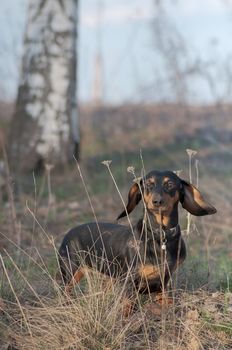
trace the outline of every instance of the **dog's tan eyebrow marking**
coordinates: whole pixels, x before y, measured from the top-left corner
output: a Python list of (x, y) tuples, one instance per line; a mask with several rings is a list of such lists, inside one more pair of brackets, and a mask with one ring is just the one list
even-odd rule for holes
[(156, 183), (156, 179), (153, 175), (153, 177), (151, 177), (147, 179), (147, 183)]
[(164, 177), (163, 182), (163, 183), (170, 182), (168, 181), (174, 182), (168, 177)]

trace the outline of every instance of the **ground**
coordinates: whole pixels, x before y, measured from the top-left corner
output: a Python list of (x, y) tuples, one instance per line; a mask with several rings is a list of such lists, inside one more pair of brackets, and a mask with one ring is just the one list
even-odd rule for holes
[[(231, 148), (230, 119), (224, 110), (222, 125), (217, 120), (215, 110), (211, 119), (209, 110), (203, 110), (200, 117), (194, 117), (195, 111), (189, 110), (183, 118), (173, 120), (169, 108), (159, 111), (161, 117), (155, 118), (158, 112), (144, 111), (143, 124), (138, 116), (133, 117), (133, 109), (111, 110), (111, 117), (107, 117), (109, 110), (92, 114), (88, 112), (82, 126), (83, 143), (80, 167), (75, 163), (64, 169), (55, 168), (40, 174), (27, 174), (21, 180), (20, 190), (13, 184), (14, 201), (10, 203), (3, 188), (0, 217), (1, 224), (0, 247), (1, 270), (0, 289), (0, 349), (105, 349), (176, 349), (180, 350), (217, 349), (232, 349), (232, 263), (231, 242), (232, 238), (231, 197)], [(57, 249), (66, 231), (75, 225), (94, 220), (114, 221), (123, 208), (118, 190), (126, 201), (128, 189), (133, 178), (132, 171), (139, 177), (143, 167), (148, 171), (154, 169), (167, 169), (181, 172), (180, 176), (188, 180), (190, 172), (193, 181), (219, 211), (211, 217), (193, 218), (189, 227), (185, 211), (181, 209), (181, 228), (187, 247), (187, 259), (174, 276), (170, 293), (174, 304), (163, 310), (161, 317), (151, 312), (151, 301), (149, 297), (137, 296), (137, 309), (126, 319), (122, 313), (123, 295), (121, 285), (117, 283), (107, 290), (102, 286), (104, 279), (100, 275), (89, 273), (71, 299), (63, 294), (57, 276)], [(133, 223), (141, 215), (142, 209), (140, 205), (131, 215)], [(17, 213), (16, 221), (12, 221), (12, 209)], [(130, 116), (126, 123), (122, 114)], [(195, 155), (186, 149), (197, 151)], [(107, 159), (113, 162), (103, 164)], [(127, 224), (126, 218), (122, 223)]]

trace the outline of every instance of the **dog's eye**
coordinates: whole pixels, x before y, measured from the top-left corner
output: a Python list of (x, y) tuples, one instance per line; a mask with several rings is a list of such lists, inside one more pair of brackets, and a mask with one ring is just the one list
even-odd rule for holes
[(167, 190), (172, 190), (174, 187), (174, 183), (170, 181), (169, 181), (164, 184), (164, 188)]
[(151, 182), (147, 183), (146, 183), (145, 187), (147, 191), (151, 191), (154, 187), (154, 183), (149, 183)]

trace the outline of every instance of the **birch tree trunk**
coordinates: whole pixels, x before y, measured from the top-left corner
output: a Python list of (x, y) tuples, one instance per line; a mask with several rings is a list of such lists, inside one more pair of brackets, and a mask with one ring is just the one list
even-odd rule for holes
[(78, 0), (29, 0), (28, 17), (24, 42), (24, 52), (21, 81), (19, 86), (15, 114), (12, 121), (11, 134), (10, 154), (13, 165), (17, 164), (21, 171), (36, 168), (41, 162), (48, 161), (53, 163), (65, 163), (72, 158), (74, 153), (77, 157), (79, 142), (79, 128), (77, 108), (77, 96), (76, 91), (77, 81), (76, 77), (77, 55), (76, 45), (77, 37), (77, 20)]

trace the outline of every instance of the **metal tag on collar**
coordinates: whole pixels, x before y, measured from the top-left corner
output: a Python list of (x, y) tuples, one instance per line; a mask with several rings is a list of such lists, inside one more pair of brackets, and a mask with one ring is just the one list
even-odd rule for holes
[(161, 247), (162, 250), (166, 250), (166, 244), (167, 240), (165, 240), (167, 239), (163, 240)]
[(162, 230), (163, 236), (163, 238), (161, 248), (162, 250), (166, 250), (166, 242), (167, 244), (166, 234), (164, 230)]

